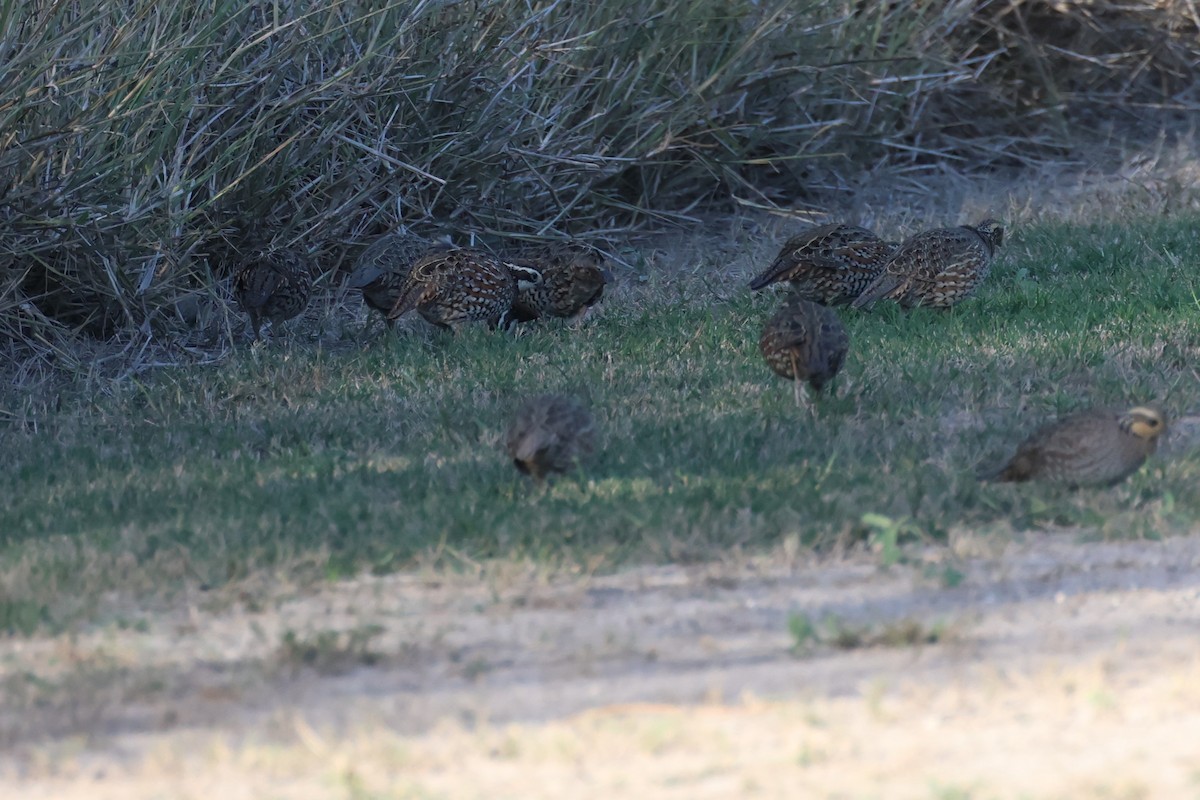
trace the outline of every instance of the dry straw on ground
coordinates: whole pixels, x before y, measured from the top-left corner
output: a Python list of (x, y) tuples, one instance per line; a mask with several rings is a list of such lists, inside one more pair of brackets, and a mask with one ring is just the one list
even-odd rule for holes
[(123, 338), (135, 350), (151, 336), (197, 324), (190, 292), (212, 292), (256, 237), (306, 247), (330, 274), (350, 262), (364, 238), (403, 222), (428, 234), (447, 232), (493, 244), (504, 236), (536, 237), (571, 232), (606, 237), (655, 221), (686, 218), (697, 208), (738, 202), (771, 207), (840, 185), (867, 164), (936, 164), (961, 169), (1058, 157), (1099, 108), (1119, 127), (1140, 128), (1149, 110), (1194, 109), (1198, 24), (1191, 3), (992, 4), (951, 0), (931, 4), (747, 3), (660, 1), (636, 7), (562, 0), (556, 2), (244, 4), (77, 3), (19, 3), (0, 17), (7, 81), (0, 91), (4, 133), (0, 134), (0, 335), (13, 359), (36, 356), (73, 369), (76, 334)]

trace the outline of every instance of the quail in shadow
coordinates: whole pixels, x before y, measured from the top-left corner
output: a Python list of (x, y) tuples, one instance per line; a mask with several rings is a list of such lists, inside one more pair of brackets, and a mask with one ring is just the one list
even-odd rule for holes
[(299, 315), (307, 307), (313, 287), (313, 266), (306, 255), (295, 249), (266, 249), (253, 252), (249, 260), (236, 274), (234, 281), (234, 294), (239, 306), (249, 317), (255, 340), (261, 339), (261, 328), (264, 321), (270, 321), (274, 327)]
[(759, 342), (759, 348), (766, 362), (775, 373), (795, 382), (795, 398), (797, 405), (801, 405), (800, 382), (806, 382), (818, 393), (840, 370), (849, 348), (849, 334), (834, 310), (795, 294), (788, 297), (780, 308), (764, 325)]
[(1014, 456), (998, 470), (979, 473), (979, 479), (1001, 482), (1043, 481), (1071, 486), (1110, 486), (1120, 482), (1139, 469), (1149, 455), (1155, 452), (1159, 438), (1166, 432), (1167, 424), (1163, 411), (1147, 406), (1138, 406), (1125, 411), (1096, 409), (1076, 413), (1039, 428), (1019, 445)]
[(512, 256), (511, 261), (537, 270), (542, 276), (542, 282), (527, 285), (520, 290), (513, 306), (513, 317), (518, 322), (527, 322), (543, 318), (582, 319), (602, 298), (606, 287), (613, 279), (602, 255), (592, 248), (574, 243), (553, 243), (543, 246), (523, 249)]
[(427, 321), (436, 326), (454, 331), (471, 322), (485, 322), (491, 327), (507, 328), (512, 322), (512, 306), (520, 286), (540, 283), (543, 277), (536, 269), (502, 261), (486, 252), (472, 249), (446, 249), (428, 252), (414, 263), (399, 290), (397, 298), (387, 314), (388, 319), (395, 320), (414, 309)]
[(988, 276), (996, 251), (1003, 241), (1004, 229), (997, 220), (987, 219), (976, 225), (925, 231), (905, 240), (886, 263), (881, 274), (851, 304), (853, 308), (869, 307), (880, 299), (892, 299), (907, 309), (921, 306), (944, 308), (952, 306), (973, 294)]
[(595, 424), (591, 413), (578, 398), (556, 394), (544, 394), (527, 399), (519, 408), (509, 426), (506, 437), (507, 453), (518, 470), (540, 482), (552, 473), (563, 473), (575, 466), (577, 462), (591, 454), (595, 445)]
[(360, 290), (366, 305), (381, 314), (389, 328), (394, 327), (394, 319), (388, 318), (388, 313), (395, 305), (413, 264), (423, 255), (440, 246), (432, 246), (423, 239), (402, 230), (376, 238), (362, 251), (348, 279), (346, 287)]
[(750, 282), (749, 289), (757, 291), (773, 283), (788, 282), (799, 296), (826, 305), (847, 304), (857, 298), (868, 285), (881, 274), (885, 264), (898, 248), (898, 243), (883, 240), (867, 228), (841, 223), (813, 227), (789, 239), (780, 250), (773, 263)]

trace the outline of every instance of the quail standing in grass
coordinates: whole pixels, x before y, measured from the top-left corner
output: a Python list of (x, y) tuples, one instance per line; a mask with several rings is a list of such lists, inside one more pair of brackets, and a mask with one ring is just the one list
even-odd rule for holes
[(849, 348), (849, 338), (846, 328), (833, 310), (793, 293), (788, 297), (781, 308), (764, 324), (759, 343), (760, 351), (770, 368), (779, 375), (794, 381), (796, 405), (801, 405), (800, 382), (807, 381), (814, 391), (819, 392), (840, 370)]
[(530, 398), (520, 406), (507, 431), (506, 446), (508, 454), (518, 470), (540, 482), (550, 473), (564, 473), (593, 451), (595, 443), (595, 428), (594, 419), (584, 404), (578, 398), (562, 395), (546, 394)]
[(364, 249), (356, 262), (347, 282), (349, 288), (360, 290), (367, 307), (380, 312), (389, 328), (394, 327), (394, 320), (388, 317), (388, 313), (395, 305), (412, 266), (421, 256), (432, 249), (428, 242), (403, 230), (378, 237)]
[(255, 340), (260, 340), (262, 323), (268, 319), (274, 326), (298, 316), (308, 304), (313, 284), (313, 268), (307, 256), (296, 250), (274, 249), (254, 252), (250, 260), (237, 272), (234, 282), (234, 293), (239, 306), (249, 317)]
[(527, 322), (545, 317), (572, 319), (582, 319), (602, 298), (607, 284), (612, 281), (612, 275), (605, 265), (604, 259), (597, 251), (582, 245), (571, 243), (555, 243), (545, 246), (522, 250), (511, 258), (514, 263), (533, 268), (541, 273), (542, 282), (525, 285), (519, 292), (513, 307), (513, 316), (517, 322)]
[(1040, 428), (1019, 445), (1016, 453), (1000, 470), (979, 475), (980, 479), (1007, 482), (1039, 480), (1071, 486), (1109, 486), (1120, 482), (1137, 470), (1156, 449), (1159, 438), (1166, 432), (1166, 419), (1162, 412), (1152, 407), (1138, 406), (1123, 412), (1118, 410), (1089, 410), (1074, 414)]
[(987, 219), (977, 225), (926, 231), (907, 239), (886, 263), (881, 274), (868, 286), (852, 304), (854, 308), (868, 307), (881, 298), (895, 300), (906, 308), (921, 306), (944, 308), (952, 306), (971, 295), (988, 276), (997, 249), (1002, 244), (1004, 229), (997, 220)]
[(394, 320), (414, 309), (427, 321), (436, 326), (454, 331), (471, 322), (484, 321), (491, 327), (507, 328), (512, 321), (512, 307), (520, 285), (541, 283), (541, 274), (535, 269), (502, 261), (486, 252), (470, 249), (445, 249), (427, 253), (414, 263), (399, 290), (397, 298), (387, 314), (388, 319)]
[(885, 264), (899, 247), (898, 243), (883, 240), (870, 230), (858, 226), (836, 223), (812, 228), (787, 240), (772, 264), (750, 282), (749, 289), (756, 291), (777, 282), (789, 282), (797, 295), (825, 305), (847, 304), (857, 298), (868, 285), (881, 274)]

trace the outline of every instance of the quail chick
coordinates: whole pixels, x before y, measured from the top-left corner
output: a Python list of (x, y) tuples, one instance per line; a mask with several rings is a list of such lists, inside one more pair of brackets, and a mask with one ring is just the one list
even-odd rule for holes
[(366, 305), (382, 314), (388, 327), (394, 327), (394, 320), (386, 316), (399, 298), (400, 292), (412, 266), (418, 259), (432, 248), (425, 240), (403, 231), (377, 237), (360, 255), (347, 281), (347, 287), (360, 290)]
[(427, 253), (414, 263), (399, 290), (397, 298), (386, 316), (393, 321), (414, 308), (427, 321), (439, 327), (453, 331), (472, 321), (486, 321), (490, 327), (508, 327), (511, 321), (512, 306), (520, 285), (541, 283), (541, 274), (533, 268), (503, 262), (486, 252), (470, 249), (448, 249)]
[(773, 283), (790, 282), (795, 292), (802, 297), (826, 305), (850, 304), (881, 273), (887, 261), (899, 247), (897, 243), (882, 240), (870, 230), (852, 225), (838, 223), (814, 227), (788, 240), (783, 246), (772, 264), (750, 282), (749, 289), (757, 291)]
[(949, 307), (970, 296), (987, 277), (997, 249), (1002, 244), (1004, 229), (997, 220), (987, 219), (977, 225), (926, 231), (907, 239), (886, 263), (882, 272), (851, 304), (853, 308), (868, 307), (881, 298), (893, 299), (906, 308), (921, 306), (944, 308)]
[(258, 251), (237, 273), (234, 282), (234, 293), (239, 306), (249, 316), (255, 340), (261, 339), (261, 326), (266, 319), (276, 325), (293, 318), (302, 312), (309, 302), (313, 282), (312, 267), (306, 256), (296, 250), (279, 250)]
[(1138, 406), (1124, 412), (1113, 410), (1090, 410), (1077, 413), (1040, 428), (1020, 444), (1015, 455), (997, 472), (980, 475), (980, 479), (1002, 482), (1021, 482), (1033, 479), (1075, 486), (1109, 486), (1120, 482), (1137, 470), (1156, 447), (1167, 426), (1164, 413), (1152, 407)]
[(793, 293), (764, 327), (759, 342), (760, 350), (768, 365), (779, 375), (795, 381), (795, 402), (800, 406), (800, 383), (806, 380), (817, 393), (840, 371), (849, 347), (849, 337), (845, 327), (834, 311)]
[(531, 284), (521, 289), (513, 307), (513, 314), (516, 322), (526, 322), (545, 317), (580, 319), (601, 300), (607, 284), (612, 281), (612, 274), (605, 265), (604, 258), (592, 249), (581, 245), (556, 243), (548, 246), (521, 251), (512, 259), (515, 263), (534, 268), (542, 274), (541, 284)]
[(593, 417), (582, 402), (576, 398), (562, 395), (546, 394), (530, 398), (520, 406), (508, 429), (506, 439), (507, 451), (517, 469), (540, 482), (550, 473), (564, 473), (594, 450), (595, 430)]

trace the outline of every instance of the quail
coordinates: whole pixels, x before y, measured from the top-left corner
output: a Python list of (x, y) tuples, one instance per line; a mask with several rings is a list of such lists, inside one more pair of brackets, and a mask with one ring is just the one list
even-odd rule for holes
[(249, 317), (255, 340), (260, 340), (262, 323), (267, 320), (276, 325), (295, 317), (302, 312), (309, 302), (313, 282), (312, 267), (306, 256), (295, 250), (275, 249), (255, 252), (249, 262), (237, 272), (234, 282), (234, 293), (239, 306)]
[(893, 299), (906, 308), (921, 306), (944, 308), (949, 307), (970, 296), (987, 277), (997, 248), (1002, 244), (1004, 229), (998, 221), (988, 218), (977, 225), (926, 231), (907, 239), (886, 263), (881, 274), (851, 304), (853, 308), (868, 307), (881, 298)]
[(398, 299), (402, 287), (413, 264), (432, 247), (422, 238), (400, 231), (378, 237), (364, 249), (356, 262), (347, 282), (349, 288), (360, 290), (366, 305), (382, 314), (388, 327), (394, 327), (394, 320), (386, 316)]
[(530, 267), (504, 262), (484, 251), (469, 249), (447, 249), (427, 253), (414, 263), (397, 293), (397, 298), (386, 315), (393, 321), (414, 308), (430, 324), (453, 331), (472, 321), (484, 321), (491, 327), (508, 327), (512, 321), (511, 310), (520, 285), (541, 283), (541, 273)]
[(795, 381), (795, 402), (800, 405), (800, 382), (807, 381), (814, 391), (819, 392), (840, 370), (849, 348), (849, 338), (846, 328), (833, 310), (793, 293), (788, 297), (781, 308), (765, 323), (759, 342), (760, 350), (769, 367), (779, 375)]
[(1156, 449), (1158, 440), (1166, 431), (1166, 416), (1158, 409), (1139, 405), (1124, 412), (1117, 410), (1089, 410), (1073, 414), (1040, 428), (1020, 444), (1014, 456), (998, 471), (979, 474), (980, 479), (1002, 482), (1018, 482), (1040, 480), (1072, 486), (1111, 486), (1123, 480), (1137, 470)]
[(612, 275), (605, 265), (603, 257), (591, 248), (571, 243), (555, 243), (542, 247), (524, 250), (513, 256), (512, 261), (538, 270), (542, 277), (541, 283), (528, 285), (520, 290), (512, 308), (516, 322), (527, 322), (545, 317), (580, 319), (601, 300), (607, 284), (612, 281)]
[(508, 429), (506, 439), (507, 451), (517, 469), (540, 482), (550, 473), (564, 473), (593, 451), (595, 442), (595, 427), (593, 417), (583, 403), (575, 397), (553, 394), (531, 397), (520, 406)]
[(796, 293), (805, 298), (826, 305), (850, 304), (881, 273), (887, 261), (899, 247), (897, 243), (883, 240), (867, 228), (837, 223), (812, 228), (788, 240), (782, 247), (771, 266), (754, 278), (749, 285), (750, 290), (757, 291), (773, 283), (789, 282)]

